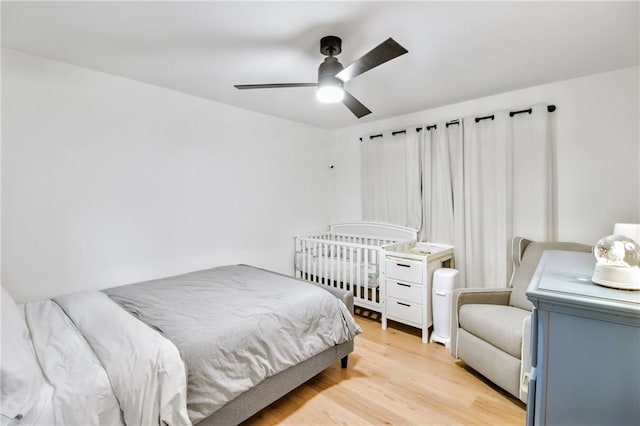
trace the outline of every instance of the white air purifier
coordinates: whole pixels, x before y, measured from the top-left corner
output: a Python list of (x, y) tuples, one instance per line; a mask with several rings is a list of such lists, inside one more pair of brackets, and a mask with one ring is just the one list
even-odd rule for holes
[(450, 345), (450, 310), (452, 293), (454, 288), (457, 288), (458, 276), (459, 272), (455, 269), (445, 268), (441, 268), (434, 271), (432, 283), (432, 302), (433, 330), (430, 339), (431, 342), (435, 342), (443, 344), (448, 348)]

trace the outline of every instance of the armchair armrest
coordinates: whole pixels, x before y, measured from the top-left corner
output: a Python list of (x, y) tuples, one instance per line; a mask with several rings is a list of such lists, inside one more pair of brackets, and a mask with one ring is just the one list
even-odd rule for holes
[(461, 306), (465, 304), (485, 304), (508, 305), (512, 288), (462, 288), (453, 290), (451, 301), (450, 318), (450, 352), (453, 357), (458, 358), (457, 351), (457, 342), (459, 322), (458, 319), (458, 313)]
[(453, 307), (455, 308), (456, 315), (462, 305), (467, 304), (489, 304), (508, 305), (512, 288), (464, 288), (462, 289), (455, 289), (452, 294)]

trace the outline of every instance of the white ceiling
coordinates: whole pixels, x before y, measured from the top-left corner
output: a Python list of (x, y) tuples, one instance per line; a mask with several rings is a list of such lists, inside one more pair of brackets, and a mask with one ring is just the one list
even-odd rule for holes
[[(637, 65), (639, 61), (639, 2), (257, 2), (2, 2), (2, 45), (248, 109), (325, 128), (339, 128), (525, 87)], [(323, 56), (319, 53), (319, 38), (329, 34), (343, 38), (343, 53), (338, 57), (345, 66), (391, 36), (410, 52), (350, 81), (345, 87), (374, 113), (358, 121), (344, 105), (318, 104), (313, 88), (299, 88), (241, 91), (234, 88), (234, 84), (293, 82), (315, 82)]]

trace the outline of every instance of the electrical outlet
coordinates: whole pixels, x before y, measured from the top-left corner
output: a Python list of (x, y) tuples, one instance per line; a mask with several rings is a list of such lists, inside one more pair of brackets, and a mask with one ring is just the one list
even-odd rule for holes
[(528, 389), (530, 374), (529, 372), (525, 373), (524, 374), (521, 385), (521, 391), (527, 393), (528, 393)]

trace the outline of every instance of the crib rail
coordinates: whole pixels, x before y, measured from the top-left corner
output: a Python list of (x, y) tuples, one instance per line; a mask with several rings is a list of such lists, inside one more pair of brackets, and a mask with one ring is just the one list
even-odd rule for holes
[(384, 263), (383, 247), (397, 242), (391, 239), (359, 235), (325, 232), (296, 237), (296, 276), (301, 279), (349, 291), (354, 294), (354, 303), (358, 306), (379, 311), (383, 300), (382, 269)]
[(307, 239), (329, 241), (352, 244), (358, 244), (370, 246), (376, 246), (380, 247), (388, 244), (395, 243), (397, 240), (382, 237), (370, 236), (352, 234), (329, 232), (315, 233), (301, 235), (295, 238), (297, 239)]

